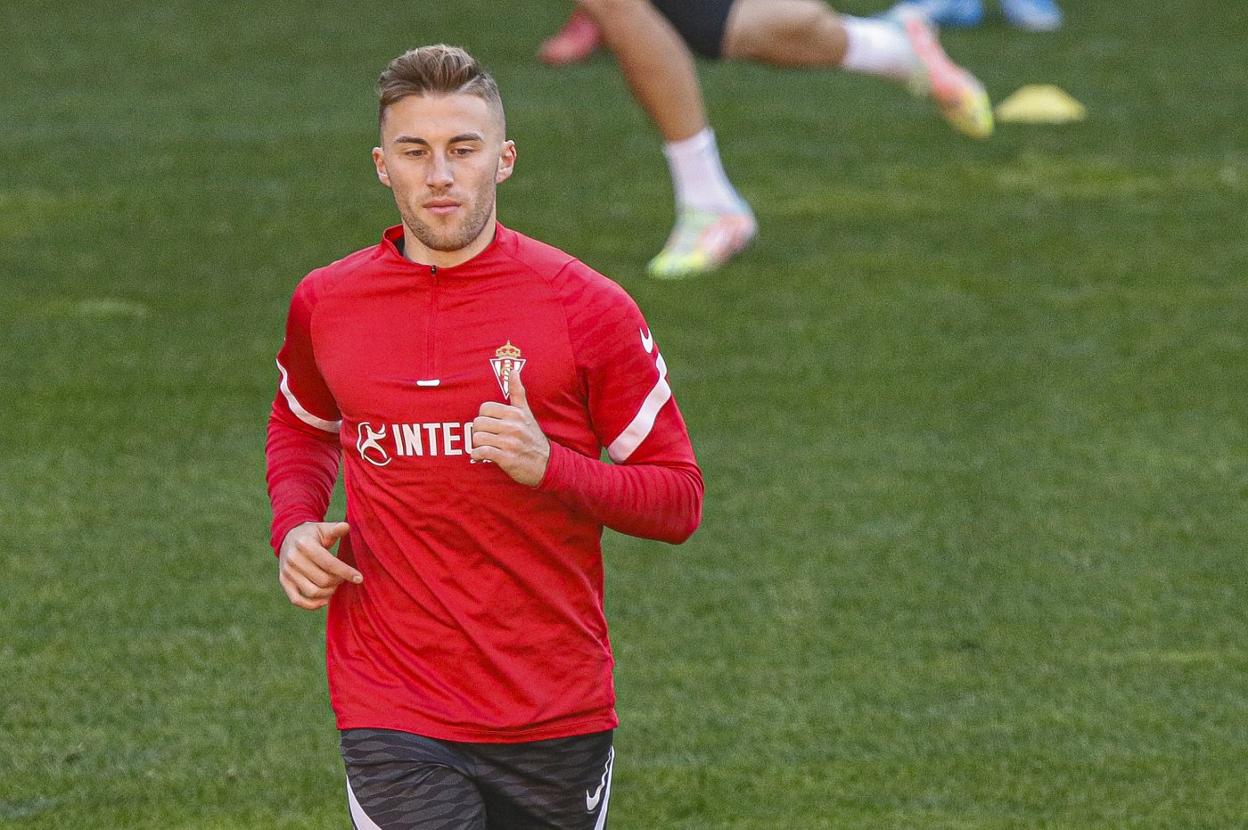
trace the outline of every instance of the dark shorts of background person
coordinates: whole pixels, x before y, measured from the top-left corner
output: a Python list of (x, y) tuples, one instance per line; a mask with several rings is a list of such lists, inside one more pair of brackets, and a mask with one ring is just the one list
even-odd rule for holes
[(694, 52), (705, 57), (717, 59), (722, 56), (722, 47), (729, 15), (735, 0), (651, 0), (653, 4), (673, 25)]
[(443, 741), (392, 730), (356, 729), (341, 731), (341, 751), (347, 770), (349, 807), (356, 830), (522, 830), (556, 827), (572, 830), (604, 830), (606, 821), (614, 756), (612, 731), (559, 739), (513, 744), (486, 744)]

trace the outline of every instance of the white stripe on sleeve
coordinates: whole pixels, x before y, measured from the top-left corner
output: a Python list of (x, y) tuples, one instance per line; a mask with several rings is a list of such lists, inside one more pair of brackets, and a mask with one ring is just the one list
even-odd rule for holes
[(658, 381), (650, 391), (632, 421), (625, 429), (608, 447), (608, 455), (614, 463), (624, 463), (648, 436), (661, 409), (673, 396), (667, 380), (667, 368), (663, 357), (659, 353), (656, 363), (659, 373)]
[(281, 375), (280, 389), (293, 413), (301, 420), (309, 425), (328, 432), (336, 434), (340, 431), (341, 421), (328, 421), (311, 414), (296, 398), (289, 387), (288, 372), (278, 359), (277, 366)]

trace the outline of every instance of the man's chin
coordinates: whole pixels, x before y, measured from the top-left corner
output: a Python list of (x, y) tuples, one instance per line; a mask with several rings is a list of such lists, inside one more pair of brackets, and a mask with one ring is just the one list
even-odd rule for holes
[(413, 233), (420, 242), (429, 249), (444, 253), (459, 251), (470, 246), (481, 237), (485, 230), (485, 225), (470, 232), (463, 231), (455, 232), (449, 231), (439, 232), (427, 226), (412, 228)]
[(437, 237), (417, 238), (429, 249), (443, 253), (450, 253), (462, 250), (470, 246), (479, 236), (478, 234), (470, 237), (457, 237), (453, 238)]

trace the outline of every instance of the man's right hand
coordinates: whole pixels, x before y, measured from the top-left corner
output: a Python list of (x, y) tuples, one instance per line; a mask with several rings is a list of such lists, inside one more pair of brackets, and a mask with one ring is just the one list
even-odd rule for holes
[(327, 605), (331, 596), (341, 583), (349, 581), (359, 585), (363, 580), (362, 574), (336, 557), (330, 549), (350, 531), (346, 522), (308, 522), (296, 526), (289, 531), (282, 543), (279, 556), (279, 582), (292, 604), (304, 609), (315, 610)]

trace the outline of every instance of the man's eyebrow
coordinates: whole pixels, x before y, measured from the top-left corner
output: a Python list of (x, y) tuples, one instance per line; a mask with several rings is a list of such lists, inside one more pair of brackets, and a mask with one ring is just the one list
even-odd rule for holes
[[(431, 146), (429, 142), (425, 139), (417, 136), (399, 135), (392, 142), (396, 144), (417, 144), (427, 146)], [(484, 136), (480, 133), (473, 132), (457, 135), (451, 138), (448, 143), (456, 143), (468, 141), (484, 141)]]

